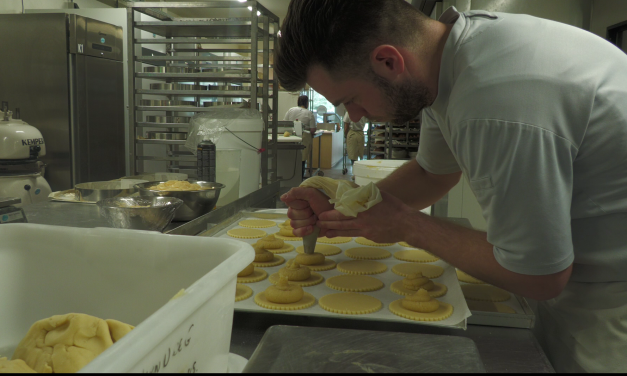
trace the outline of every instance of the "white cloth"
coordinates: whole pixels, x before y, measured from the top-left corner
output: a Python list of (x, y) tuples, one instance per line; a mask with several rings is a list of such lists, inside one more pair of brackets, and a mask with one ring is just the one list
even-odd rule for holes
[(305, 132), (309, 132), (310, 128), (317, 128), (315, 118), (312, 112), (307, 109), (300, 107), (291, 107), (286, 113), (283, 120), (286, 121), (293, 121), (297, 120), (302, 122), (303, 130)]
[(560, 272), (574, 261), (572, 280), (583, 282), (627, 281), (627, 180), (627, 55), (610, 43), (586, 31), (564, 24), (524, 15), (472, 11), (460, 15), (452, 7), (442, 16), (444, 20), (456, 20), (443, 50), (437, 98), (432, 106), (423, 111), (418, 163), (430, 173), (443, 174), (461, 170), (468, 179), (486, 218), (488, 241), (494, 245), (495, 258), (505, 268), (521, 274), (542, 275)]
[(336, 180), (331, 178), (315, 176), (308, 179), (301, 183), (300, 187), (309, 187), (323, 190), (326, 195), (330, 198), (329, 202), (333, 204), (335, 209), (346, 216), (356, 217), (359, 212), (365, 211), (382, 201), (382, 196), (377, 186), (372, 183), (361, 187), (352, 182), (344, 180)]

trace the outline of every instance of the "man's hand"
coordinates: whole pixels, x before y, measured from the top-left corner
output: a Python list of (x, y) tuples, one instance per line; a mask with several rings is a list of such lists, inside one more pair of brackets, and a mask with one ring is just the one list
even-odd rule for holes
[[(280, 198), (288, 207), (288, 216), (291, 220), (291, 224), (294, 229), (294, 235), (301, 237), (309, 234), (313, 231), (313, 227), (317, 221), (318, 215), (334, 208), (333, 204), (329, 203), (329, 197), (315, 188), (293, 188)], [(321, 228), (320, 236), (325, 236), (325, 231)]]
[(358, 214), (357, 217), (347, 217), (336, 210), (328, 211), (320, 214), (317, 224), (326, 235), (328, 237), (344, 236), (349, 237), (365, 237), (373, 241), (380, 243), (393, 243), (406, 240), (406, 227), (409, 218), (419, 216), (424, 214), (412, 209), (390, 194), (381, 191), (383, 201), (375, 205), (369, 209)]

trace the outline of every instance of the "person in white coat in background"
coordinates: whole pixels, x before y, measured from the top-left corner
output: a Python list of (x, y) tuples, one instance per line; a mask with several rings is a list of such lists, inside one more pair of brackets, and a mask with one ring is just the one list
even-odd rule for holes
[[(307, 95), (300, 95), (297, 101), (297, 106), (289, 109), (286, 113), (283, 120), (286, 121), (301, 121), (303, 129), (302, 140), (302, 144), (306, 147), (302, 151), (302, 175), (304, 180), (305, 172), (305, 163), (309, 157), (312, 144), (312, 135), (315, 134), (317, 127), (315, 117), (309, 109), (308, 111), (309, 99)], [(308, 163), (308, 167), (311, 167), (311, 159)]]

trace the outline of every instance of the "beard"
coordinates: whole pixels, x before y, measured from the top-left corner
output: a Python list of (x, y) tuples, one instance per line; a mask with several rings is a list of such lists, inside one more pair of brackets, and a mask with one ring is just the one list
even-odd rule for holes
[(397, 125), (401, 125), (417, 117), (422, 109), (432, 104), (435, 99), (426, 87), (418, 81), (412, 80), (407, 80), (395, 85), (391, 83), (371, 70), (370, 75), (374, 83), (382, 92), (384, 97), (392, 111), (390, 122)]

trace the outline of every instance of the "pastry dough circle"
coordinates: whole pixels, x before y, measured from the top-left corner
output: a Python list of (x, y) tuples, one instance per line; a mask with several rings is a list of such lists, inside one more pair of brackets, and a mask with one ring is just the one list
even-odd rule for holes
[(234, 238), (250, 239), (261, 238), (267, 234), (265, 231), (257, 229), (245, 228), (239, 229), (241, 228), (232, 229), (227, 231), (227, 235), (228, 235)]
[(484, 284), (486, 283), (482, 281), (474, 277), (473, 277), (466, 273), (458, 269), (457, 268), (456, 272), (458, 279), (463, 282), (477, 284)]
[(362, 245), (378, 247), (386, 246), (390, 246), (396, 244), (394, 243), (377, 243), (363, 237), (359, 237), (355, 239), (355, 242)]
[(246, 299), (252, 296), (253, 291), (250, 287), (243, 284), (237, 283), (236, 286), (235, 302), (241, 301)]
[(325, 236), (323, 237), (319, 237), (317, 241), (318, 243), (329, 244), (341, 244), (350, 242), (354, 238), (350, 237), (340, 237), (328, 238)]
[(326, 285), (331, 288), (336, 290), (348, 292), (365, 292), (378, 290), (385, 286), (383, 282), (373, 277), (362, 275), (338, 275), (330, 278), (326, 280)]
[(472, 311), (481, 311), (490, 312), (507, 313), (514, 314), (517, 312), (512, 308), (504, 304), (496, 302), (479, 301), (471, 300), (466, 301), (468, 308)]
[(280, 233), (276, 233), (274, 234), (276, 238), (286, 241), (301, 241), (303, 240), (302, 237), (289, 236), (285, 236), (278, 234)]
[(415, 247), (411, 245), (404, 241), (400, 242), (398, 244), (404, 247), (411, 248), (415, 248)]
[[(404, 281), (400, 280), (395, 282), (391, 284), (391, 291), (400, 295), (408, 296), (416, 293), (416, 290), (410, 290), (403, 286), (403, 282)], [(435, 298), (443, 296), (447, 293), (447, 287), (443, 284), (434, 282), (434, 288), (428, 292), (431, 297)]]
[[(311, 272), (311, 276), (307, 279), (299, 281), (289, 281), (289, 283), (303, 287), (313, 286), (319, 284), (325, 280), (323, 276), (315, 272)], [(273, 284), (277, 284), (280, 279), (279, 273), (275, 273), (269, 276), (269, 281)]]
[(284, 263), (285, 259), (281, 256), (275, 255), (273, 260), (268, 262), (253, 262), (253, 265), (257, 267), (271, 267), (280, 265)]
[(262, 269), (259, 269), (255, 268), (253, 273), (247, 276), (243, 277), (237, 277), (237, 283), (253, 283), (261, 281), (265, 279), (268, 275), (266, 271)]
[(298, 310), (307, 308), (313, 306), (315, 303), (315, 297), (309, 293), (305, 292), (303, 297), (300, 301), (293, 303), (283, 304), (273, 303), (269, 301), (265, 298), (265, 292), (260, 292), (255, 296), (254, 300), (256, 304), (262, 307), (267, 309), (278, 310)]
[(319, 303), (320, 307), (328, 311), (336, 313), (352, 315), (373, 313), (381, 309), (382, 305), (381, 301), (371, 296), (366, 295), (354, 292), (345, 292), (326, 295), (319, 299)]
[(281, 254), (290, 252), (294, 250), (295, 248), (294, 246), (288, 243), (284, 243), (284, 244), (281, 248), (271, 249), (266, 249), (270, 252), (274, 254)]
[(246, 219), (248, 220), (243, 220), (238, 223), (239, 226), (249, 228), (267, 228), (276, 226), (276, 222), (268, 220), (262, 219), (258, 219), (254, 220), (252, 219)]
[(412, 311), (402, 307), (401, 302), (404, 299), (400, 299), (392, 302), (389, 306), (389, 310), (394, 314), (401, 317), (417, 321), (440, 321), (445, 319), (451, 316), (453, 312), (453, 306), (447, 303), (439, 302), (440, 306), (436, 311), (428, 313), (424, 313)]
[(401, 276), (406, 277), (411, 274), (414, 274), (420, 272), (426, 277), (430, 279), (436, 278), (442, 275), (445, 270), (440, 266), (421, 263), (402, 263), (396, 265), (392, 268), (392, 272), (396, 274)]
[(337, 269), (341, 272), (349, 274), (360, 275), (379, 274), (384, 272), (387, 270), (387, 266), (381, 262), (369, 260), (353, 260), (349, 261), (345, 261), (341, 262), (337, 265)]
[(438, 261), (439, 258), (421, 249), (411, 249), (405, 250), (398, 251), (394, 253), (394, 258), (402, 261), (411, 262), (422, 262), (420, 263)]
[(465, 298), (468, 300), (486, 301), (493, 302), (500, 302), (508, 300), (511, 298), (511, 294), (505, 290), (489, 285), (475, 285), (470, 284), (466, 285), (462, 285), (461, 288)]
[[(339, 254), (342, 252), (341, 248), (340, 248), (336, 246), (324, 244), (316, 244), (314, 251), (315, 252), (320, 253), (326, 256), (331, 256)], [(304, 246), (300, 246), (296, 248), (296, 252), (299, 253), (303, 254), (304, 252)]]
[(391, 253), (385, 249), (374, 247), (357, 247), (345, 250), (345, 255), (353, 259), (362, 260), (372, 260), (385, 259), (390, 257)]

